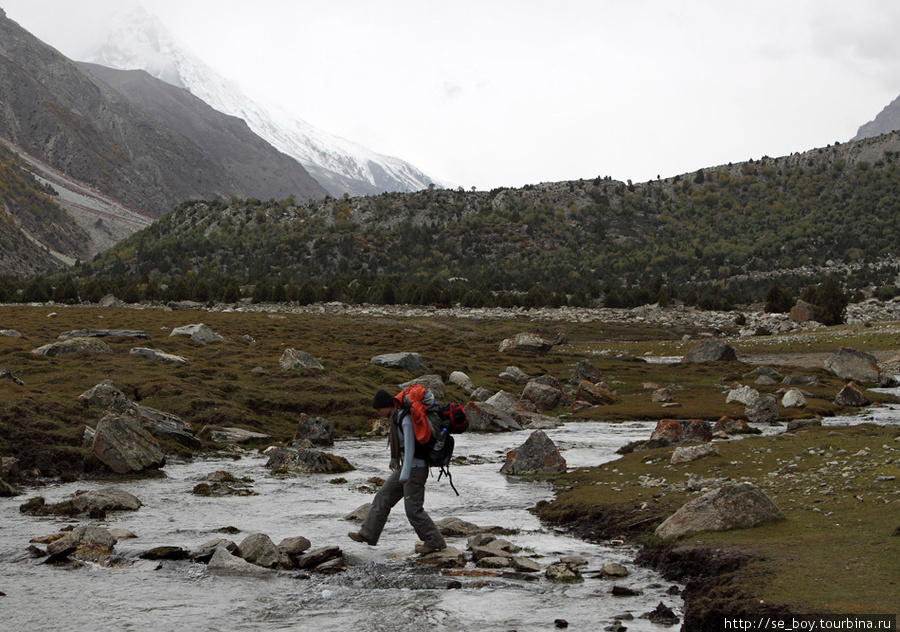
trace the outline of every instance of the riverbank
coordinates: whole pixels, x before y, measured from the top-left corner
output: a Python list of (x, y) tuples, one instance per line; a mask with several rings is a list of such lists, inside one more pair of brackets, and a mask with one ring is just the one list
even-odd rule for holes
[[(684, 631), (722, 631), (724, 616), (839, 614), (897, 614), (900, 592), (895, 573), (900, 561), (900, 430), (867, 424), (847, 426), (832, 425), (807, 427), (791, 432), (718, 442), (720, 454), (682, 465), (670, 465), (673, 448), (637, 451), (598, 468), (581, 468), (555, 480), (560, 490), (555, 500), (536, 509), (541, 519), (591, 541), (622, 539), (642, 546), (637, 561), (657, 569), (668, 579), (686, 583)], [(748, 481), (760, 487), (784, 513), (787, 519), (747, 529), (689, 534), (672, 542), (653, 535), (657, 525), (688, 501), (729, 481)]]

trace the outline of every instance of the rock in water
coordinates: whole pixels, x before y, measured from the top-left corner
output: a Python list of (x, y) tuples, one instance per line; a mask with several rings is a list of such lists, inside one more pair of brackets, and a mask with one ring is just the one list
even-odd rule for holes
[(509, 475), (516, 475), (540, 473), (554, 473), (566, 471), (566, 461), (550, 438), (543, 431), (539, 430), (532, 433), (523, 445), (509, 452), (505, 463), (500, 472)]
[(115, 472), (121, 474), (139, 472), (146, 469), (162, 467), (165, 463), (165, 456), (156, 440), (142, 427), (137, 419), (131, 416), (107, 411), (98, 423), (91, 451), (106, 465)]

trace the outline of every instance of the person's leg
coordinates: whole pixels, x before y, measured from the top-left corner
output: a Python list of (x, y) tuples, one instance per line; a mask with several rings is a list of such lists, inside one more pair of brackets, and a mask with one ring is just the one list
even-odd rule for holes
[(403, 486), (399, 481), (400, 470), (395, 468), (373, 499), (371, 507), (358, 532), (362, 539), (373, 546), (377, 544), (390, 512), (403, 496)]
[(418, 536), (423, 542), (426, 549), (442, 549), (446, 547), (445, 541), (438, 528), (424, 509), (425, 491), (425, 484), (428, 474), (428, 467), (412, 467), (410, 475), (410, 479), (404, 487), (404, 501), (407, 518)]

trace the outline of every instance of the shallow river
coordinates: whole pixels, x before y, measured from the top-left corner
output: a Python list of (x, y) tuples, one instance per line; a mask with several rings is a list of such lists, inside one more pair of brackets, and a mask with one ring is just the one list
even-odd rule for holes
[[(607, 560), (625, 564), (630, 576), (613, 581), (589, 578), (579, 585), (555, 585), (541, 576), (540, 581), (460, 578), (462, 589), (447, 589), (450, 579), (431, 569), (416, 568), (400, 555), (411, 553), (417, 539), (398, 504), (377, 548), (353, 542), (345, 535), (359, 526), (343, 517), (372, 498), (372, 491), (361, 490), (372, 476), (386, 476), (388, 459), (385, 439), (340, 441), (329, 451), (347, 458), (358, 469), (343, 476), (348, 482), (335, 484), (331, 475), (299, 475), (289, 478), (270, 477), (263, 456), (171, 462), (165, 468), (166, 478), (118, 484), (144, 503), (137, 512), (110, 512), (103, 522), (80, 521), (133, 531), (139, 537), (119, 542), (115, 553), (131, 558), (155, 546), (172, 545), (191, 550), (219, 536), (221, 527), (236, 526), (242, 533), (226, 536), (238, 543), (250, 533), (265, 532), (277, 543), (285, 537), (301, 535), (311, 539), (313, 547), (340, 545), (347, 559), (348, 571), (326, 576), (283, 571), (267, 579), (212, 575), (202, 563), (164, 561), (158, 571), (139, 565), (110, 568), (91, 564), (80, 568), (46, 566), (25, 554), (30, 538), (55, 532), (73, 521), (23, 516), (17, 509), (26, 499), (41, 494), (50, 502), (66, 501), (76, 490), (108, 487), (107, 483), (81, 481), (28, 490), (20, 497), (0, 499), (0, 610), (0, 630), (38, 632), (311, 630), (325, 631), (525, 631), (554, 629), (555, 620), (564, 619), (573, 630), (603, 630), (616, 616), (631, 612), (636, 619), (624, 622), (631, 631), (668, 629), (637, 618), (663, 602), (681, 615), (682, 599), (666, 594), (672, 584), (650, 571), (633, 565), (634, 548), (590, 544), (546, 528), (527, 510), (553, 494), (549, 485), (509, 478), (498, 473), (505, 452), (523, 443), (529, 432), (491, 435), (469, 433), (459, 436), (456, 452), (480, 463), (452, 467), (458, 498), (445, 480), (429, 479), (425, 506), (435, 520), (452, 515), (480, 525), (495, 525), (520, 530), (506, 539), (541, 556), (544, 566), (566, 555), (581, 555), (595, 571)], [(572, 467), (596, 465), (615, 459), (615, 449), (629, 441), (648, 437), (655, 423), (572, 423), (548, 432)], [(191, 494), (193, 487), (216, 469), (252, 479), (257, 496), (210, 498)], [(640, 589), (638, 597), (611, 597), (613, 583)], [(878, 423), (895, 423), (898, 412), (880, 408)], [(448, 544), (465, 550), (465, 538), (448, 538)]]

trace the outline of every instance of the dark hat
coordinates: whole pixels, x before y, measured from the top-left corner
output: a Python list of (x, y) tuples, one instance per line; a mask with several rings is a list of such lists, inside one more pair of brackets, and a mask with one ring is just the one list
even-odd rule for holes
[(389, 392), (383, 389), (379, 389), (375, 394), (373, 401), (373, 408), (378, 409), (394, 406), (394, 398)]

